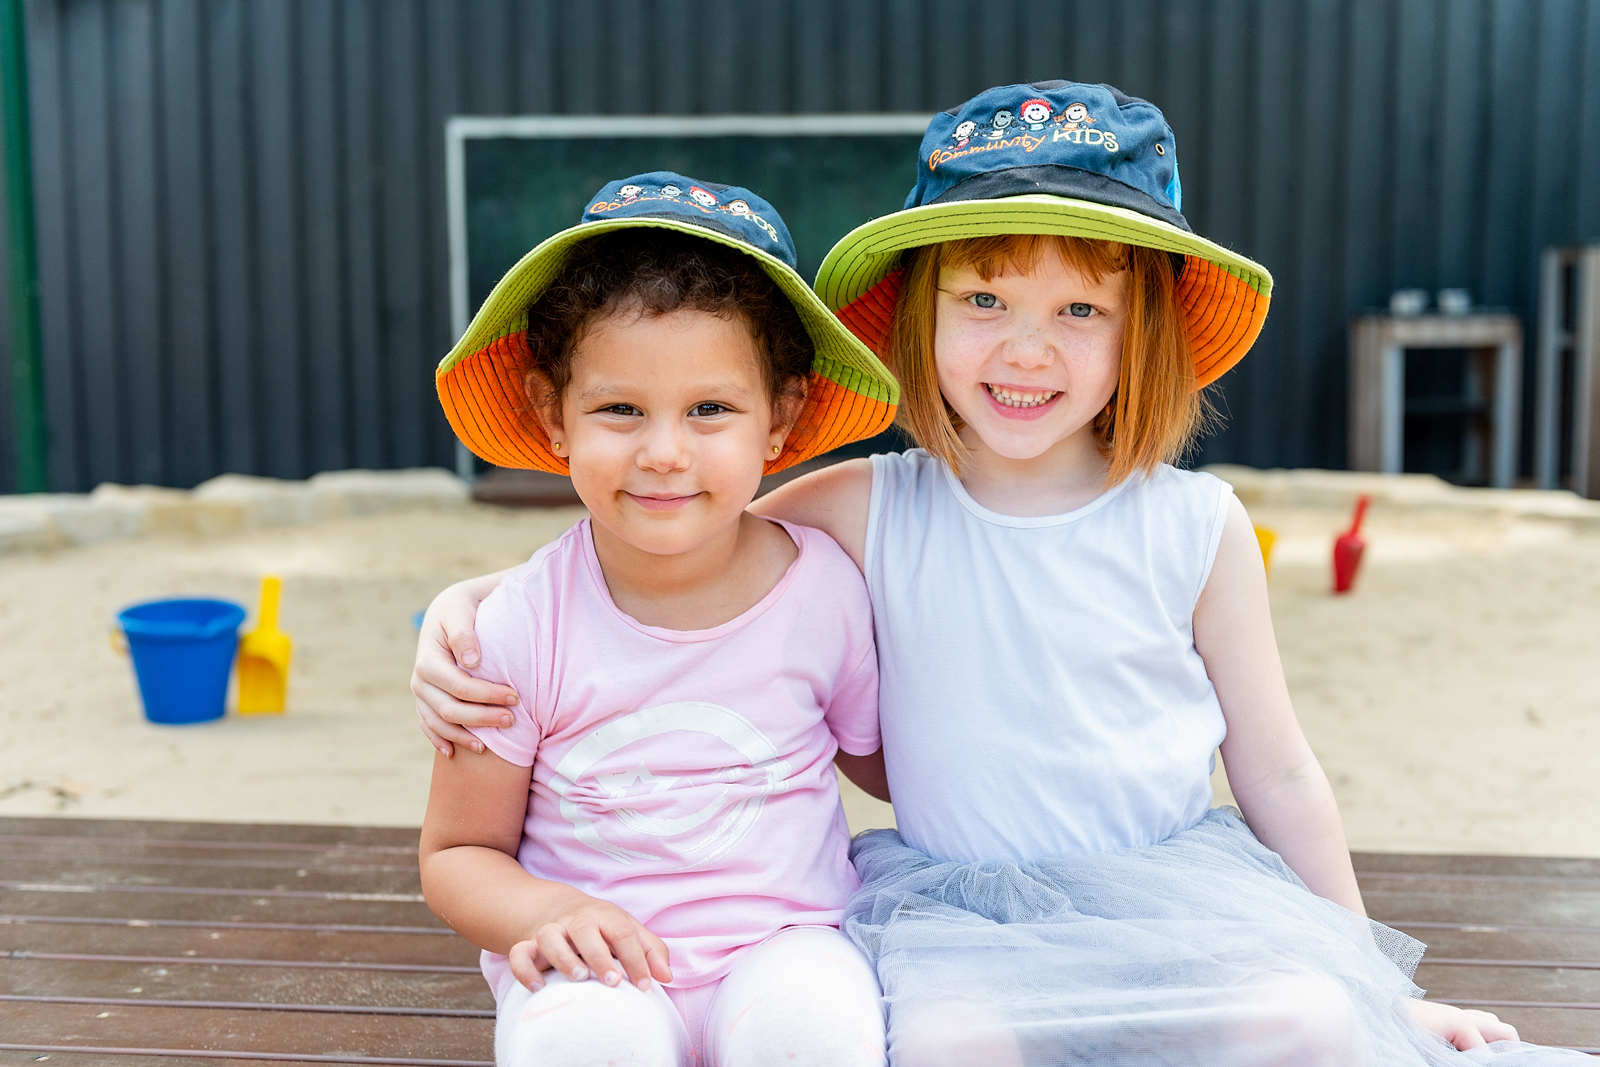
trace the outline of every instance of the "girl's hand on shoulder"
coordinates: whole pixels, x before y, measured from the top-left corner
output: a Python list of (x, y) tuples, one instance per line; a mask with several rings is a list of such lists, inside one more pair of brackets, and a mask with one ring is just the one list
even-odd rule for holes
[(667, 945), (622, 908), (592, 897), (584, 897), (535, 930), (533, 938), (515, 944), (507, 956), (514, 976), (533, 992), (543, 987), (542, 969), (557, 969), (575, 983), (594, 976), (608, 986), (618, 986), (624, 977), (641, 989), (647, 989), (652, 978), (662, 983), (672, 981)]
[(518, 694), (509, 687), (474, 678), (463, 668), (477, 667), (481, 657), (475, 631), (476, 612), (483, 599), (498, 586), (503, 572), (455, 583), (436, 596), (423, 618), (411, 683), (421, 730), (442, 756), (451, 757), (455, 743), (482, 753), (483, 745), (463, 726), (500, 727), (511, 725), (512, 719), (505, 706), (517, 704)]
[(1520, 1040), (1515, 1027), (1501, 1021), (1494, 1014), (1478, 1010), (1465, 1010), (1448, 1004), (1419, 1000), (1410, 1000), (1407, 1005), (1414, 1021), (1461, 1051), (1467, 1051), (1481, 1047), (1491, 1042), (1505, 1040)]

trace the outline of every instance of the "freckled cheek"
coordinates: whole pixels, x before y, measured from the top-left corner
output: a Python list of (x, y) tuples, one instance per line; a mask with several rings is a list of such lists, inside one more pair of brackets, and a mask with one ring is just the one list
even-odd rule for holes
[(1121, 356), (1121, 330), (1102, 336), (1075, 337), (1061, 346), (1063, 363), (1083, 384), (1097, 391), (1103, 386), (1107, 390), (1114, 389), (1119, 379)]
[(959, 391), (977, 384), (990, 353), (996, 346), (995, 339), (985, 330), (968, 326), (953, 326), (939, 330), (935, 338), (935, 363), (941, 388)]

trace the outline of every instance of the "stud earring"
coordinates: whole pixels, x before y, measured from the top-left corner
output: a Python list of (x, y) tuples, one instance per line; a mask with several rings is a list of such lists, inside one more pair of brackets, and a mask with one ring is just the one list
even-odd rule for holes
[(781, 452), (781, 445), (773, 445), (772, 448), (772, 452), (775, 456)]
[(560, 442), (552, 442), (552, 449), (557, 452), (561, 451), (562, 446)]

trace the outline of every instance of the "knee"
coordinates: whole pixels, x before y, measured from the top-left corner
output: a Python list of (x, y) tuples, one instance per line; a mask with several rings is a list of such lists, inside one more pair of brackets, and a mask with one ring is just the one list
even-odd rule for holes
[(849, 941), (834, 931), (799, 929), (782, 933), (759, 948), (751, 960), (726, 979), (707, 1025), (707, 1044), (710, 1062), (721, 1067), (740, 1067), (751, 1064), (784, 1063), (799, 1067), (880, 1067), (885, 1061), (885, 1034), (878, 984), (869, 964)]
[(658, 988), (647, 992), (626, 984), (612, 989), (597, 981), (571, 982), (553, 973), (544, 989), (532, 994), (518, 983), (507, 993), (498, 1010), (495, 1032), (495, 1059), (497, 1067), (585, 1067), (607, 1061), (647, 1067), (676, 1067), (684, 1062), (684, 1042), (673, 1008)]
[(1251, 1062), (1344, 1066), (1360, 1063), (1360, 1031), (1354, 1006), (1343, 985), (1324, 975), (1309, 972), (1280, 976), (1258, 988), (1249, 1005), (1246, 1037), (1263, 1054)]
[(924, 1002), (913, 1005), (904, 1003), (892, 1005), (890, 1010), (889, 1047), (895, 1067), (969, 1067), (980, 1064), (990, 1067), (1015, 1067), (1024, 1061), (1014, 1026), (989, 1007), (957, 1001)]

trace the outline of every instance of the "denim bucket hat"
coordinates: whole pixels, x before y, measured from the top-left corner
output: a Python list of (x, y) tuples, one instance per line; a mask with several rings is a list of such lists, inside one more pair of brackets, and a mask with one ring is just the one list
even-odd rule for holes
[(1055, 234), (1113, 241), (1165, 250), (1181, 263), (1175, 293), (1193, 356), (1196, 388), (1209, 384), (1242, 358), (1259, 334), (1269, 305), (1272, 279), (1264, 267), (1194, 233), (1181, 212), (1182, 196), (1174, 134), (1157, 106), (1104, 85), (1052, 81), (992, 88), (932, 120), (921, 144), (917, 179), (903, 210), (862, 225), (840, 240), (822, 263), (815, 286), (820, 297), (873, 351), (883, 354), (902, 280), (901, 257), (906, 249), (959, 239), (1004, 234)]
[(899, 398), (899, 385), (881, 361), (825, 307), (797, 271), (794, 246), (786, 225), (768, 202), (746, 189), (698, 180), (668, 171), (656, 171), (609, 183), (593, 197), (578, 224), (547, 239), (525, 255), (495, 286), (464, 334), (438, 366), (435, 381), (442, 406), (459, 439), (478, 456), (498, 466), (567, 473), (567, 460), (553, 452), (547, 436), (532, 414), (523, 383), (531, 358), (526, 339), (529, 309), (554, 282), (577, 244), (600, 234), (630, 227), (654, 227), (675, 230), (733, 248), (752, 256), (792, 303), (815, 348), (805, 404), (781, 452), (765, 465), (770, 474), (847, 443), (882, 432), (893, 422)]

